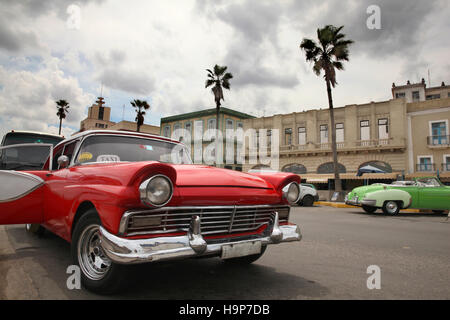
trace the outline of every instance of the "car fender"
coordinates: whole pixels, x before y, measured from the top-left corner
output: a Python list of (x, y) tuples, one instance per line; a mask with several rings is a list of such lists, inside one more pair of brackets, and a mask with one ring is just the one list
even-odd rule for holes
[(411, 195), (407, 192), (402, 190), (390, 189), (382, 189), (384, 190), (379, 190), (372, 192), (366, 193), (364, 199), (376, 200), (376, 207), (383, 207), (384, 201), (402, 201), (403, 204), (402, 208), (406, 208), (410, 205), (411, 201)]
[(317, 195), (317, 190), (313, 188), (307, 186), (301, 185), (300, 186), (300, 199), (303, 199), (306, 195), (310, 195), (314, 197)]

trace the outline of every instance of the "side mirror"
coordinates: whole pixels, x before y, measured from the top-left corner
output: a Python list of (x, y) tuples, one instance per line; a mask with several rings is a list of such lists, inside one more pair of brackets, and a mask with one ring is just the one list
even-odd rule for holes
[(59, 156), (61, 157), (58, 157), (57, 163), (58, 161), (59, 169), (60, 169), (68, 167), (69, 163), (69, 158), (67, 156), (63, 155)]

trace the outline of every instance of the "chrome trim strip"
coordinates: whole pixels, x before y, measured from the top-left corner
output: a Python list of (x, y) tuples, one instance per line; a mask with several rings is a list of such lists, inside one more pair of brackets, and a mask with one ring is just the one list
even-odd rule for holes
[[(240, 206), (232, 205), (230, 206), (191, 206), (169, 207), (163, 207), (152, 209), (147, 209), (129, 210), (124, 213), (120, 221), (119, 226), (118, 235), (125, 235), (129, 220), (133, 215), (142, 214), (155, 214), (160, 212), (171, 211), (181, 211), (185, 210), (188, 211), (197, 210), (199, 211), (198, 215), (203, 216), (208, 215), (208, 212), (203, 212), (203, 210), (228, 210), (227, 212), (232, 210), (251, 209), (271, 209), (275, 210), (279, 208), (288, 208), (290, 212), (290, 205), (246, 205)], [(140, 234), (149, 234), (148, 232)], [(186, 213), (181, 214), (185, 215)]]
[[(0, 170), (0, 180), (7, 178), (16, 178), (16, 183), (9, 183), (5, 186), (4, 184), (0, 185), (0, 191), (2, 191), (2, 188), (6, 188), (14, 195), (7, 198), (1, 198), (5, 195), (0, 194), (0, 203), (8, 202), (17, 200), (31, 193), (45, 184), (45, 181), (39, 177), (30, 173), (10, 170)], [(24, 184), (31, 183), (31, 187)]]

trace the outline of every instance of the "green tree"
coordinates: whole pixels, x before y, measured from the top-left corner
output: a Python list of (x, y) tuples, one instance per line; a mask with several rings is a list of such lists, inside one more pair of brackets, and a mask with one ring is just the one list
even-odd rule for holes
[(338, 169), (337, 151), (336, 142), (336, 132), (333, 107), (332, 92), (331, 87), (336, 87), (336, 70), (344, 70), (343, 61), (349, 61), (349, 46), (354, 42), (345, 38), (345, 34), (341, 33), (343, 26), (337, 27), (331, 25), (327, 25), (321, 29), (317, 29), (317, 33), (318, 43), (311, 39), (305, 38), (301, 41), (300, 47), (305, 53), (307, 61), (313, 63), (313, 70), (316, 75), (320, 76), (323, 70), (326, 84), (331, 123), (332, 141), (332, 147), (335, 182), (335, 191), (341, 191), (342, 187)]
[(221, 104), (221, 100), (224, 100), (223, 88), (230, 90), (230, 81), (233, 77), (232, 73), (226, 72), (228, 66), (220, 66), (216, 64), (213, 69), (214, 70), (206, 69), (207, 73), (207, 79), (205, 83), (205, 88), (212, 87), (211, 89), (215, 99), (216, 107), (216, 163), (217, 165), (219, 152), (218, 151), (218, 143), (219, 121), (219, 117)]
[(62, 124), (62, 120), (66, 118), (66, 114), (69, 113), (68, 109), (70, 108), (69, 103), (65, 100), (61, 100), (63, 99), (56, 101), (57, 106), (57, 116), (58, 116), (60, 120), (59, 129), (59, 135), (61, 135)]
[(146, 110), (150, 109), (150, 105), (144, 100), (135, 99), (135, 100), (130, 102), (133, 107), (134, 107), (137, 114), (135, 120), (137, 123), (137, 132), (140, 132), (140, 127), (143, 125), (144, 121), (145, 110)]

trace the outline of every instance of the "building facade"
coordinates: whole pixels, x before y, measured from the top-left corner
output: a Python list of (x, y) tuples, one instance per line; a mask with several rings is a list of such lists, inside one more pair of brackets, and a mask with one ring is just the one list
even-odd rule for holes
[[(348, 190), (368, 179), (395, 180), (399, 175), (408, 178), (423, 175), (439, 175), (443, 181), (450, 180), (450, 147), (449, 142), (450, 96), (450, 87), (443, 84), (439, 87), (427, 88), (423, 80), (421, 83), (392, 87), (393, 100), (354, 105), (348, 105), (334, 109), (339, 168), (344, 184), (344, 188)], [(280, 114), (268, 117), (248, 119), (244, 121), (244, 130), (253, 129), (259, 130), (266, 129), (267, 135), (275, 129), (279, 131), (278, 142), (280, 147), (278, 170), (297, 173), (308, 182), (322, 184), (324, 189), (331, 189), (330, 182), (334, 177), (333, 172), (329, 110), (322, 109), (286, 114)], [(385, 174), (368, 174), (357, 176), (359, 170), (368, 165), (380, 169)], [(247, 160), (243, 167), (244, 171), (264, 167), (260, 164), (254, 165)], [(252, 155), (249, 145), (245, 145), (246, 160)], [(269, 134), (272, 139), (275, 135)]]
[[(191, 156), (195, 163), (205, 163), (204, 158), (206, 148), (214, 142), (214, 135), (208, 135), (206, 131), (216, 129), (216, 109), (213, 108), (204, 110), (182, 114), (161, 118), (160, 131), (161, 136), (171, 137), (181, 141), (184, 141), (191, 151)], [(219, 117), (219, 131), (223, 132), (227, 129), (231, 129), (236, 130), (240, 128), (243, 129), (245, 120), (255, 118), (254, 116), (227, 108), (221, 106)], [(219, 166), (235, 170), (242, 171), (242, 165), (235, 162), (228, 165), (224, 159), (224, 163)], [(234, 150), (239, 150), (237, 140), (234, 144)], [(225, 158), (226, 150), (226, 146), (223, 152)], [(197, 144), (195, 148), (196, 141), (201, 141)], [(184, 131), (177, 129), (184, 129)], [(235, 158), (236, 154), (232, 156)]]
[[(111, 108), (105, 105), (104, 98), (99, 96), (95, 104), (88, 108), (88, 117), (80, 122), (80, 132), (87, 130), (94, 130), (105, 129), (114, 130), (133, 131), (137, 131), (137, 126), (136, 122), (126, 121), (124, 120), (117, 123), (110, 120)], [(154, 134), (158, 135), (160, 132), (160, 128), (156, 126), (144, 124), (140, 128), (140, 132)]]

